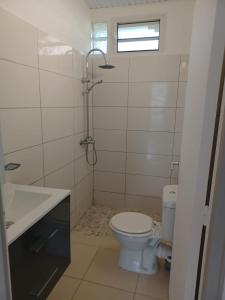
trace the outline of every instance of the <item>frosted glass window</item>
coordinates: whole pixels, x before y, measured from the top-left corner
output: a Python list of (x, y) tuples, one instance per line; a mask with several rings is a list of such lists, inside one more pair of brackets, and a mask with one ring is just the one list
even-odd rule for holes
[[(93, 48), (97, 48), (101, 49), (104, 53), (107, 53), (108, 41), (108, 35), (107, 24), (105, 23), (94, 23), (93, 26), (93, 39), (92, 37), (93, 44)], [(98, 54), (97, 51), (96, 54)]]
[(149, 51), (155, 51), (159, 50), (160, 30), (160, 20), (153, 21), (146, 22), (130, 23), (124, 23), (122, 24), (118, 23), (117, 26), (118, 35), (117, 36), (117, 48), (118, 52)]

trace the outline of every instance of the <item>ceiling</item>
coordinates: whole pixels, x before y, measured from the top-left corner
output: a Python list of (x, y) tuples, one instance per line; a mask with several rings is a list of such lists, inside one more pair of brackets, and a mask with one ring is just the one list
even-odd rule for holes
[(85, 0), (89, 8), (93, 9), (104, 8), (108, 8), (122, 6), (137, 5), (144, 4), (148, 4), (152, 3), (161, 2), (172, 1), (170, 0)]

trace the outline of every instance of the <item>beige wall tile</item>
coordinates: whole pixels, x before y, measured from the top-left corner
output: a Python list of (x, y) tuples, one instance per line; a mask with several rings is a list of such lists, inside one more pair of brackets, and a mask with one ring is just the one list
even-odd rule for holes
[(39, 81), (38, 69), (36, 69), (8, 61), (0, 60), (0, 107), (3, 108), (36, 107), (40, 107)]
[(2, 133), (2, 137), (3, 149), (4, 153), (9, 153), (21, 149), (37, 145), (42, 143), (41, 128), (41, 116), (40, 109), (36, 108), (27, 108), (25, 109), (1, 109), (0, 114)]
[(43, 160), (42, 145), (30, 148), (19, 151), (17, 151), (8, 155), (5, 155), (5, 162), (6, 164), (12, 162), (21, 164), (21, 166), (17, 169), (13, 171), (7, 172), (6, 173), (6, 179), (11, 182), (18, 184), (31, 184), (43, 177)]
[(1, 42), (0, 53), (0, 58), (4, 58), (10, 60), (26, 65), (37, 67), (38, 63), (37, 51), (37, 47), (38, 31), (34, 27), (20, 19), (5, 11), (2, 8), (0, 11), (0, 38)]

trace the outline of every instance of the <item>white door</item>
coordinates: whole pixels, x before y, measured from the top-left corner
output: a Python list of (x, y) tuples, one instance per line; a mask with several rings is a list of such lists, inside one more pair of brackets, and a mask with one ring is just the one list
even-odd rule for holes
[[(204, 268), (204, 258), (207, 240), (212, 201), (208, 201), (213, 191), (213, 184), (211, 190), (208, 189), (210, 183), (209, 179), (215, 166), (212, 162), (212, 150), (215, 143), (214, 137), (217, 112), (225, 43), (225, 0), (196, 0), (193, 27), (192, 42), (190, 55), (189, 72), (184, 122), (184, 128), (181, 155), (181, 159), (179, 183), (174, 236), (173, 258), (170, 283), (170, 300), (200, 300), (202, 289), (202, 279)], [(210, 300), (218, 300), (213, 298)]]

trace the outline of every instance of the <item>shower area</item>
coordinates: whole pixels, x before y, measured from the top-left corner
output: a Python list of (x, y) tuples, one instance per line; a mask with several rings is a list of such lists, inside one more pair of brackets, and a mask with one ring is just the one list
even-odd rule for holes
[(180, 152), (188, 66), (188, 55), (169, 55), (165, 54), (106, 56), (97, 49), (93, 49), (86, 55), (86, 74), (89, 74), (87, 78), (83, 78), (84, 90), (83, 94), (86, 105), (87, 125), (87, 136), (80, 142), (86, 153), (87, 163), (93, 166), (94, 177), (93, 190), (93, 206), (85, 215), (76, 228), (79, 232), (83, 230), (90, 233), (88, 229), (95, 228), (96, 235), (107, 234), (108, 222), (112, 216), (120, 211), (139, 211), (154, 217), (154, 219), (160, 220), (163, 186), (178, 183)]

